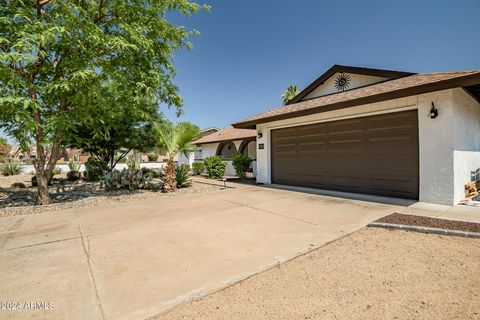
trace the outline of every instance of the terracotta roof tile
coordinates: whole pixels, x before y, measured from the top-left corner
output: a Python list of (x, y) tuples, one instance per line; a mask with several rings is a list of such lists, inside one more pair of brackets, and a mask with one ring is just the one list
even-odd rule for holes
[[(256, 122), (260, 123), (269, 121), (261, 121), (271, 117), (273, 122), (277, 116), (283, 116), (288, 117), (288, 114), (292, 113), (292, 117), (296, 117), (295, 113), (304, 110), (315, 109), (315, 112), (322, 112), (322, 108), (328, 106), (341, 103), (352, 102), (359, 99), (382, 95), (398, 91), (399, 92), (418, 87), (422, 87), (426, 88), (428, 85), (432, 85), (449, 82), (449, 80), (453, 80), (471, 76), (477, 76), (480, 82), (480, 70), (470, 70), (472, 71), (448, 72), (444, 72), (425, 74), (417, 74), (405, 77), (358, 88), (342, 92), (311, 99), (269, 110), (252, 117), (245, 119), (234, 124), (235, 127), (248, 127)], [(424, 92), (430, 92), (435, 90), (426, 91)], [(452, 84), (452, 88), (456, 86)]]
[(192, 142), (197, 145), (202, 144), (217, 142), (235, 140), (239, 140), (249, 138), (255, 138), (257, 134), (256, 130), (248, 129), (238, 129), (231, 127), (222, 130), (208, 135)]

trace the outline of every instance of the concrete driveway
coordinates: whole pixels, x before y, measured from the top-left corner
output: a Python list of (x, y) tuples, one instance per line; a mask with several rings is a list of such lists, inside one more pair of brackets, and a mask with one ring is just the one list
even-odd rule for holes
[[(207, 193), (175, 196), (171, 198), (92, 208), (82, 208), (49, 214), (27, 215), (0, 219), (0, 300), (20, 303), (23, 310), (0, 310), (0, 319), (50, 318), (61, 319), (145, 319), (174, 305), (214, 291), (349, 234), (376, 219), (400, 209), (395, 205), (339, 198), (263, 187), (238, 185), (234, 188)], [(39, 302), (40, 304), (27, 303), (27, 307), (38, 306), (37, 310), (25, 310), (25, 302)]]

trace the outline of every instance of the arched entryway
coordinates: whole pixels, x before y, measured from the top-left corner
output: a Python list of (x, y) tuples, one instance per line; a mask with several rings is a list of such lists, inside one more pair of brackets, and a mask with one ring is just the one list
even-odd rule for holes
[(236, 153), (237, 155), (237, 150), (233, 142), (229, 141), (221, 143), (220, 143), (217, 149), (216, 155), (220, 156), (225, 160), (231, 160)]
[(256, 159), (256, 140), (243, 140), (239, 148), (239, 153), (242, 153), (248, 155), (251, 159), (255, 161)]

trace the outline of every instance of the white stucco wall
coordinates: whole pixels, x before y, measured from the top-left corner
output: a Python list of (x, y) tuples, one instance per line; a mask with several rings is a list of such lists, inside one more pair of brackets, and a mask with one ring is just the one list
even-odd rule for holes
[[(336, 73), (328, 79), (322, 84), (320, 85), (311, 92), (301, 100), (306, 100), (317, 97), (333, 93), (337, 93), (339, 91), (335, 87), (335, 81), (339, 73)], [(387, 80), (387, 78), (358, 74), (348, 73), (351, 79), (348, 89), (351, 89), (371, 84), (376, 83)]]
[[(419, 168), (420, 174), (419, 178), (420, 190), (419, 197), (420, 201), (433, 203), (448, 204), (454, 204), (453, 159), (453, 115), (454, 111), (452, 97), (452, 90), (446, 90), (438, 92), (431, 93), (418, 96), (419, 145)], [(439, 112), (439, 116), (435, 120), (428, 117), (432, 101)]]
[[(475, 152), (480, 150), (480, 106), (461, 89), (451, 89), (436, 92), (359, 106), (290, 119), (276, 121), (257, 125), (257, 131), (262, 132), (263, 136), (257, 140), (257, 183), (271, 183), (270, 150), (270, 130), (284, 127), (302, 125), (311, 123), (331, 121), (354, 117), (365, 116), (388, 112), (395, 112), (412, 109), (418, 109), (419, 135), (419, 201), (444, 204), (455, 204), (463, 197), (463, 185), (470, 180), (470, 172), (480, 167), (480, 156)], [(428, 117), (432, 101), (439, 111), (439, 115), (435, 120)], [(259, 144), (264, 144), (264, 149), (259, 149)]]
[(219, 145), (219, 143), (210, 143), (208, 144), (203, 144), (201, 147), (202, 151), (201, 158), (204, 159), (207, 157), (211, 156), (215, 156), (216, 154), (217, 149)]
[(464, 197), (464, 184), (471, 180), (472, 173), (480, 168), (480, 104), (461, 89), (455, 89), (453, 92), (453, 99), (455, 110), (453, 117), (453, 140), (454, 182), (454, 197), (457, 201)]
[(179, 165), (186, 164), (191, 168), (192, 164), (194, 161), (195, 156), (194, 152), (192, 152), (187, 155), (189, 156), (185, 156), (184, 154), (179, 154), (178, 157), (178, 163)]
[[(144, 163), (140, 163), (140, 168), (160, 169), (167, 165), (163, 162), (146, 162)], [(21, 165), (21, 172), (24, 173), (34, 173), (35, 171), (33, 165)], [(69, 164), (58, 164), (54, 167), (62, 169), (62, 173), (66, 173), (70, 171), (68, 165)], [(115, 167), (115, 169), (120, 170), (122, 170), (128, 168), (128, 165), (125, 163), (118, 163)], [(81, 172), (85, 171), (85, 165), (81, 164), (79, 172), (80, 171)]]
[[(210, 143), (208, 144), (204, 144), (201, 146), (202, 150), (202, 159), (204, 159), (207, 157), (211, 156), (215, 156), (216, 154), (219, 143)], [(235, 175), (235, 171), (234, 169), (231, 161), (226, 161), (227, 163), (226, 172), (225, 170), (225, 175)], [(237, 151), (241, 143), (241, 140), (237, 141), (233, 141), (234, 144), (237, 149)]]

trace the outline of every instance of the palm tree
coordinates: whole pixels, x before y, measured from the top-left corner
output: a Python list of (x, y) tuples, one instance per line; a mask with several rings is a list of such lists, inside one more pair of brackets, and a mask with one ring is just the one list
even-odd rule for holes
[(289, 102), (297, 95), (301, 92), (298, 90), (296, 85), (290, 85), (287, 89), (282, 95), (281, 97), (283, 101), (283, 105), (285, 105)]
[(165, 149), (167, 158), (167, 164), (165, 169), (164, 182), (164, 192), (173, 192), (177, 190), (176, 175), (176, 169), (174, 163), (174, 158), (176, 154), (182, 153), (187, 156), (190, 153), (196, 151), (196, 146), (192, 144), (192, 141), (199, 138), (199, 131), (197, 127), (189, 123), (179, 123), (175, 125), (164, 125), (159, 128), (160, 145)]

